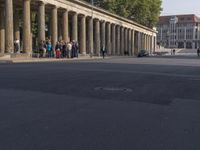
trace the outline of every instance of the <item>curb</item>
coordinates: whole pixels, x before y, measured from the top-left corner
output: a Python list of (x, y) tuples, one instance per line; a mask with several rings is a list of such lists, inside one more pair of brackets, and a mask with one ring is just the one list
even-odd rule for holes
[(14, 62), (11, 60), (0, 60), (0, 64), (10, 64)]
[[(4, 60), (0, 60), (0, 64), (17, 63), (45, 63), (45, 62), (49, 63), (53, 62), (51, 63), (56, 62), (76, 62), (81, 61), (96, 60), (102, 60), (102, 57), (95, 57), (91, 58), (80, 58), (76, 59), (78, 58), (74, 59), (58, 59), (52, 58), (54, 59), (49, 58), (51, 59), (46, 58), (36, 59), (16, 59)], [(108, 60), (108, 57), (107, 58)]]

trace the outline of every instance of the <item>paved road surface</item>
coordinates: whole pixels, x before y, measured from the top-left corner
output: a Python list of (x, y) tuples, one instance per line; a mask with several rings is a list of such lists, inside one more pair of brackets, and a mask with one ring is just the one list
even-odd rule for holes
[(190, 58), (181, 58), (171, 57), (161, 58), (116, 58), (104, 60), (81, 61), (75, 62), (40, 63), (18, 64), (0, 64), (0, 150), (200, 150), (200, 59)]

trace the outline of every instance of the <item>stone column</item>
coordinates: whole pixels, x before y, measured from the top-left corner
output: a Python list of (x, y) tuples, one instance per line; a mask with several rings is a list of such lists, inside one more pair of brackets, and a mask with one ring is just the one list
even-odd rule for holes
[(78, 41), (78, 17), (77, 13), (73, 13), (72, 20), (72, 40)]
[(80, 21), (81, 25), (80, 28), (81, 26), (80, 33), (80, 53), (84, 55), (86, 55), (86, 18), (83, 14), (81, 17), (81, 23)]
[(110, 30), (111, 27), (109, 22), (107, 22), (106, 25), (106, 46), (107, 54), (110, 55), (111, 55), (111, 28)]
[(128, 50), (128, 33), (127, 28), (125, 28), (124, 41), (124, 50), (127, 54)]
[(141, 33), (141, 44), (142, 42), (141, 47), (143, 49), (145, 49), (145, 40), (144, 35), (145, 34)]
[(145, 34), (145, 49), (148, 50), (148, 35)]
[(150, 36), (148, 36), (148, 49), (150, 50), (151, 49), (150, 46)]
[(116, 47), (116, 42), (115, 33), (116, 35), (115, 28), (115, 24), (112, 24), (112, 50), (111, 54), (114, 55), (115, 55)]
[(154, 42), (153, 48), (154, 46), (153, 51), (154, 53), (156, 51), (157, 41), (156, 36), (153, 36), (153, 42), (154, 40), (153, 44)]
[(193, 41), (192, 44), (192, 49), (195, 49), (195, 41)]
[(5, 31), (5, 52), (9, 53), (13, 53), (14, 49), (14, 45), (13, 30), (13, 0), (5, 0), (5, 28), (6, 26)]
[(102, 21), (101, 24), (101, 47), (104, 47), (105, 49), (105, 21)]
[(69, 42), (69, 36), (68, 23), (68, 10), (65, 10), (63, 13), (63, 38), (64, 42)]
[(61, 41), (62, 41), (62, 37), (63, 33), (62, 28), (63, 30), (62, 22), (62, 18), (60, 19), (59, 15), (58, 17), (58, 40)]
[(124, 39), (124, 27), (121, 27), (121, 33), (120, 34), (121, 38), (119, 39), (121, 39), (120, 44), (120, 55), (122, 55), (123, 57), (124, 53), (124, 42), (125, 44)]
[(184, 49), (186, 49), (186, 41), (184, 41)]
[(55, 48), (56, 43), (58, 40), (58, 27), (57, 23), (58, 19), (57, 8), (58, 7), (54, 6), (51, 13), (51, 37), (53, 48)]
[(31, 24), (30, 9), (30, 0), (24, 0), (24, 4), (23, 19), (24, 20), (23, 27), (23, 52), (29, 54), (31, 54), (32, 50), (31, 39), (32, 41), (31, 37), (32, 39), (31, 34)]
[(140, 32), (138, 32), (138, 49), (137, 54), (142, 48), (142, 40), (141, 42), (142, 38), (142, 33)]
[(116, 49), (117, 51), (116, 53), (119, 57), (120, 53), (120, 26), (117, 26), (117, 40)]
[(100, 25), (99, 20), (96, 19), (94, 22), (95, 24), (95, 54), (98, 56), (100, 56)]
[(4, 8), (1, 7), (0, 10), (0, 53), (4, 53), (5, 51), (5, 13)]
[(145, 49), (148, 50), (148, 35), (145, 34), (145, 45), (146, 45)]
[(131, 52), (132, 56), (134, 56), (135, 42), (135, 31), (133, 30), (131, 30)]
[(144, 48), (142, 49), (146, 49), (146, 36), (147, 35), (143, 34), (143, 42)]
[(19, 21), (19, 12), (17, 9), (14, 14), (14, 40), (20, 40), (20, 34)]
[(132, 36), (131, 29), (128, 29), (128, 48), (129, 56), (133, 55), (132, 54), (131, 48), (132, 42), (131, 38)]
[(150, 52), (152, 55), (152, 35), (150, 35), (149, 39), (150, 37)]
[(94, 51), (93, 37), (93, 18), (89, 18), (88, 22), (88, 26), (89, 32), (88, 30), (89, 34), (89, 35), (88, 39), (89, 37), (88, 41), (89, 41), (88, 45), (89, 49), (90, 57), (92, 57), (94, 52), (93, 49)]
[(39, 8), (38, 15), (38, 40), (40, 43), (41, 39), (43, 42), (45, 39), (45, 6), (44, 2), (40, 1), (42, 2), (39, 2), (39, 6), (38, 10)]

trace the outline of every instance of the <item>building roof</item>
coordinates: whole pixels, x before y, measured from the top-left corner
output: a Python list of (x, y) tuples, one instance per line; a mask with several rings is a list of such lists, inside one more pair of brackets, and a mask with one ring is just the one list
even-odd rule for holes
[(160, 15), (158, 24), (168, 24), (171, 18), (175, 16), (178, 18), (178, 23), (195, 23), (199, 22), (200, 24), (200, 17), (197, 16), (193, 14), (188, 14), (184, 15), (179, 15), (165, 16), (161, 16)]

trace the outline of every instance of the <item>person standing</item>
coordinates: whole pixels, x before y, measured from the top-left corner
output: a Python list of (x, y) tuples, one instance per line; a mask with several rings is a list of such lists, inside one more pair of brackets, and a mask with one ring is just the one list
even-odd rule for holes
[(62, 49), (62, 57), (65, 58), (66, 58), (67, 52), (67, 46), (66, 42), (63, 42)]
[(61, 43), (57, 42), (55, 47), (56, 57), (56, 58), (60, 58), (60, 52), (61, 54), (60, 49), (60, 44)]
[(77, 59), (78, 58), (79, 52), (79, 45), (77, 41), (75, 43), (76, 55)]
[(19, 40), (15, 40), (14, 43), (14, 50), (16, 53), (20, 53), (20, 41)]
[(71, 58), (74, 58), (76, 55), (76, 48), (75, 41), (73, 39), (72, 46), (72, 53)]
[(42, 39), (39, 44), (39, 56), (41, 59), (44, 55), (44, 43)]
[(72, 43), (70, 42), (68, 42), (67, 47), (67, 57), (70, 58), (71, 58), (72, 52)]
[(52, 46), (50, 40), (47, 44), (47, 48), (48, 58), (51, 58), (52, 56)]

